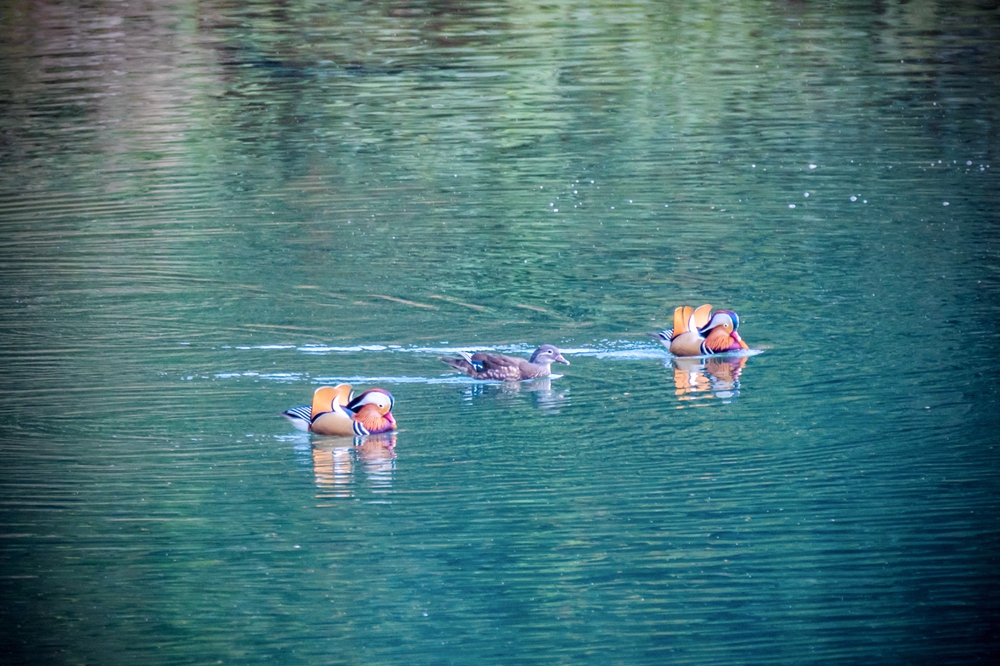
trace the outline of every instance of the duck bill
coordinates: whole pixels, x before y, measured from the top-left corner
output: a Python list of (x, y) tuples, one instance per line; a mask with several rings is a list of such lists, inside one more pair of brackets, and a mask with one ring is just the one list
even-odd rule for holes
[(749, 349), (748, 345), (745, 342), (738, 333), (734, 330), (731, 335), (739, 344), (741, 349)]
[(555, 362), (558, 362), (563, 364), (570, 365), (570, 362), (563, 357), (562, 354), (558, 354), (554, 359)]

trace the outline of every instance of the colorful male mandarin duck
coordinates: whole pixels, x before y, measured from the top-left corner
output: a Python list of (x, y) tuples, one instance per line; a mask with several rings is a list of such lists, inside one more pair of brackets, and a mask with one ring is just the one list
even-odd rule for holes
[(440, 357), (440, 360), (455, 369), (473, 378), (484, 380), (517, 381), (550, 375), (550, 365), (555, 362), (571, 365), (555, 346), (546, 344), (537, 348), (528, 360), (503, 355), (478, 352), (473, 354), (459, 352), (460, 358)]
[(711, 313), (712, 305), (706, 304), (696, 309), (689, 306), (681, 306), (674, 310), (674, 328), (649, 334), (659, 340), (674, 356), (701, 356), (735, 351), (749, 348), (738, 333), (739, 319), (735, 312), (728, 310), (721, 310)]
[(334, 387), (324, 386), (317, 389), (314, 393), (312, 404), (293, 407), (282, 413), (297, 429), (321, 435), (340, 436), (353, 436), (383, 433), (395, 430), (397, 426), (391, 411), (394, 403), (392, 395), (383, 389), (377, 388), (370, 389), (352, 399), (352, 387), (348, 384), (341, 384)]

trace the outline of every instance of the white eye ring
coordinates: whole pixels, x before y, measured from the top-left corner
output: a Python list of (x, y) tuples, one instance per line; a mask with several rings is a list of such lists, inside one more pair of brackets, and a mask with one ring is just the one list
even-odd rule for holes
[(361, 403), (361, 405), (371, 404), (375, 405), (379, 407), (386, 407), (388, 404), (388, 400), (385, 396), (380, 394), (376, 394), (365, 398)]

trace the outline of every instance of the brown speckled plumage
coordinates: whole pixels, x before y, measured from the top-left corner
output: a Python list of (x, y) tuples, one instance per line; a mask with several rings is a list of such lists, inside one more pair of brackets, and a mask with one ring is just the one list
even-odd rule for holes
[(517, 381), (550, 375), (550, 366), (553, 361), (570, 365), (555, 346), (542, 344), (532, 355), (531, 359), (525, 359), (503, 355), (478, 352), (472, 355), (464, 354), (462, 358), (440, 357), (440, 360), (457, 370), (475, 379), (501, 381)]

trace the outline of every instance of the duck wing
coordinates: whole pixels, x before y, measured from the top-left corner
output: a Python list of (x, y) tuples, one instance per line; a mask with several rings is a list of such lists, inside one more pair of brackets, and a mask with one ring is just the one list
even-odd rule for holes
[(473, 378), (484, 380), (506, 381), (528, 379), (546, 374), (547, 367), (531, 363), (526, 359), (482, 352), (471, 354), (460, 352), (460, 358), (439, 357), (441, 361), (453, 368)]
[(335, 407), (343, 407), (347, 405), (350, 400), (352, 392), (352, 387), (348, 384), (340, 384), (336, 386), (323, 386), (317, 389), (314, 393), (311, 408), (311, 417), (314, 421), (320, 414), (335, 411)]
[(696, 309), (687, 305), (677, 307), (674, 312), (674, 325), (672, 331), (674, 337), (675, 337), (687, 332), (697, 332), (709, 323), (712, 308), (712, 304), (704, 304)]
[(524, 359), (502, 355), (479, 352), (472, 355), (471, 359), (474, 364), (481, 364), (482, 369), (477, 371), (474, 376), (479, 379), (496, 380), (504, 381), (509, 380), (518, 380), (538, 376), (535, 365)]
[(699, 331), (709, 323), (711, 317), (712, 305), (710, 304), (703, 304), (692, 312), (688, 330), (695, 331)]

